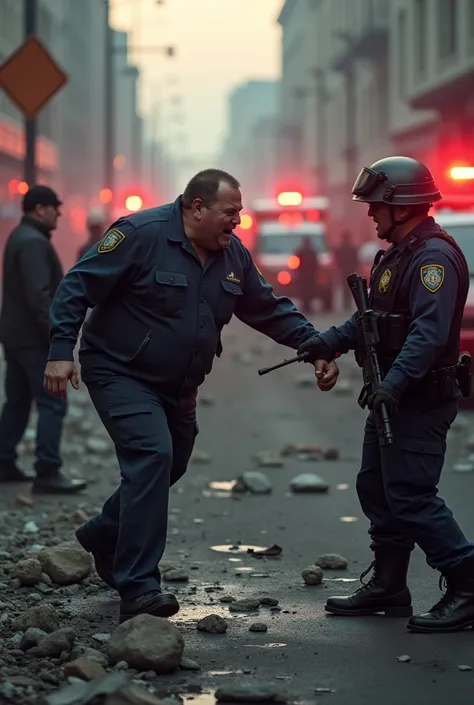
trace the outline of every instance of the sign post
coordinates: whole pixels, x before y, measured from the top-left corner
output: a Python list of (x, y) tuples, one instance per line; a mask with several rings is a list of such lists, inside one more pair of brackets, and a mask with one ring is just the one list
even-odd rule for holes
[[(36, 177), (36, 168), (35, 149), (37, 136), (35, 119), (42, 109), (49, 101), (68, 81), (68, 77), (59, 65), (54, 60), (45, 47), (35, 35), (30, 33), (24, 43), (11, 54), (0, 66), (0, 86), (23, 114), (25, 118), (25, 134), (26, 148), (24, 168), (25, 172), (25, 180), (29, 186), (34, 184)], [(35, 27), (36, 13), (36, 0), (26, 0), (25, 11), (25, 31)]]

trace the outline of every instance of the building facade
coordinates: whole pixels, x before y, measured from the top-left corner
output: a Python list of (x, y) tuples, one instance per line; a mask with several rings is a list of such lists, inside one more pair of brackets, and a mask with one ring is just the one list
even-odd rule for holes
[(397, 153), (426, 160), (445, 189), (449, 189), (446, 172), (449, 165), (464, 159), (474, 163), (473, 125), (474, 79), (474, 2), (468, 0), (285, 0), (279, 19), (283, 33), (281, 92), (279, 119), (282, 129), (289, 131), (292, 148), (280, 138), (280, 168), (285, 170), (292, 155), (305, 177), (305, 187), (309, 190), (313, 173), (315, 186), (331, 199), (331, 209), (335, 241), (342, 229), (350, 225), (357, 239), (364, 240), (368, 238), (365, 210), (350, 200), (351, 187), (361, 167), (389, 154)]

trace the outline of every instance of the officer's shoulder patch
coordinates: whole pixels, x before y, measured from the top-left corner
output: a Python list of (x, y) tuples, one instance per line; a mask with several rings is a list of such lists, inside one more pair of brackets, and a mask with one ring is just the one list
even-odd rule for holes
[(423, 286), (431, 292), (434, 293), (440, 289), (444, 281), (444, 273), (445, 271), (443, 266), (435, 264), (429, 264), (421, 267), (420, 271), (421, 279)]
[(379, 280), (378, 287), (380, 293), (386, 293), (388, 290), (390, 283), (392, 275), (392, 272), (388, 267), (383, 273)]
[(119, 230), (114, 228), (108, 231), (100, 243), (98, 249), (98, 253), (106, 253), (110, 252), (114, 250), (122, 243), (126, 236)]

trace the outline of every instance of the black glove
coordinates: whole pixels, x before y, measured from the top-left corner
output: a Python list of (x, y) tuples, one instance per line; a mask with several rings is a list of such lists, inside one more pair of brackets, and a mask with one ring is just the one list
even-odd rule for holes
[(329, 362), (333, 361), (335, 356), (331, 349), (323, 341), (318, 335), (311, 337), (300, 345), (297, 350), (297, 356), (304, 357), (303, 361), (313, 363), (320, 358)]
[(380, 410), (381, 404), (385, 404), (388, 414), (391, 416), (398, 411), (400, 401), (400, 397), (395, 390), (389, 390), (381, 385), (376, 391), (375, 393), (370, 395), (367, 402), (368, 408), (376, 412)]

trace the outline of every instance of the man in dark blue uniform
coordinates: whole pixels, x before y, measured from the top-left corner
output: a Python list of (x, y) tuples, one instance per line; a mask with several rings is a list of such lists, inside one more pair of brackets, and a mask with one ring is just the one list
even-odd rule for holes
[[(444, 632), (461, 630), (474, 624), (474, 544), (468, 541), (448, 508), (438, 494), (438, 485), (445, 455), (447, 433), (456, 416), (460, 388), (457, 380), (461, 322), (469, 284), (468, 268), (463, 254), (453, 239), (428, 215), (431, 204), (442, 198), (427, 167), (414, 159), (393, 157), (378, 161), (371, 167), (362, 170), (353, 188), (354, 201), (369, 203), (368, 215), (375, 221), (379, 238), (392, 244), (376, 257), (371, 277), (370, 306), (376, 312), (380, 339), (379, 355), (384, 375), (382, 383), (369, 400), (370, 413), (366, 423), (361, 468), (357, 480), (357, 489), (362, 508), (370, 522), (370, 533), (375, 560), (361, 578), (374, 568), (371, 580), (349, 597), (329, 597), (325, 610), (337, 615), (364, 615), (382, 612), (387, 616), (412, 616), (412, 604), (407, 582), (407, 572), (411, 553), (416, 543), (424, 551), (428, 564), (445, 578), (447, 589), (441, 600), (426, 613), (411, 618), (408, 623), (409, 630), (420, 632)], [(339, 327), (333, 327), (299, 347), (298, 353), (309, 351), (312, 360), (321, 359), (315, 366), (323, 370), (336, 353), (358, 352), (357, 319), (356, 314)], [(379, 447), (376, 423), (378, 410), (383, 402), (388, 408), (395, 440), (392, 446)]]
[[(83, 547), (92, 553), (100, 576), (112, 587), (117, 587), (121, 596), (120, 621), (141, 613), (170, 617), (180, 609), (175, 596), (161, 592), (158, 564), (165, 550), (169, 488), (185, 473), (198, 430), (196, 422), (196, 391), (212, 368), (214, 356), (222, 353), (221, 330), (234, 316), (278, 342), (294, 349), (317, 332), (287, 297), (277, 298), (255, 266), (249, 252), (232, 231), (240, 223), (241, 195), (238, 182), (227, 173), (209, 169), (193, 177), (185, 191), (174, 203), (132, 214), (115, 222), (95, 249), (88, 252), (64, 277), (51, 308), (51, 348), (45, 374), (45, 386), (52, 395), (65, 397), (68, 380), (77, 388), (77, 375), (73, 362), (73, 351), (88, 308), (93, 309), (83, 329), (80, 353), (81, 374), (98, 413), (115, 444), (122, 480), (120, 487), (105, 504), (101, 514), (88, 521), (76, 534)], [(324, 391), (334, 385), (338, 372), (335, 364), (318, 383)]]

